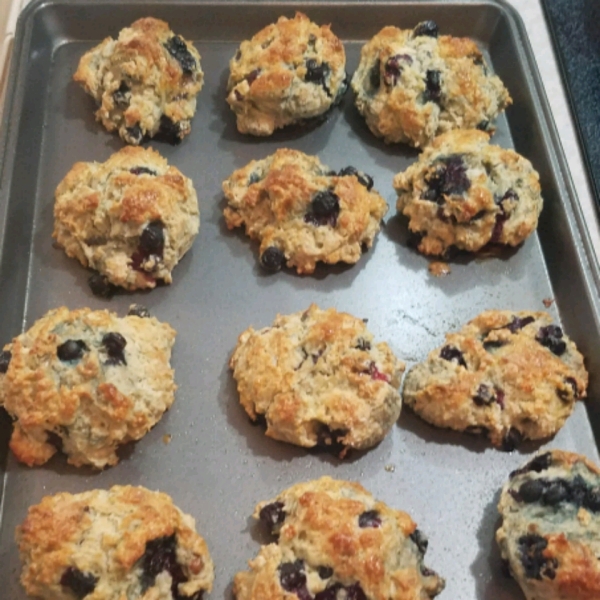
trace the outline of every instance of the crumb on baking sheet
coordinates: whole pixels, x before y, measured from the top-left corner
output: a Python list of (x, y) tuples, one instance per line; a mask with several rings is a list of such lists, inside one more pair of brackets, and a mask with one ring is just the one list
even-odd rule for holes
[(388, 464), (384, 466), (385, 470), (386, 471), (391, 473), (395, 472), (395, 465), (392, 464)]
[(555, 300), (552, 298), (546, 298), (542, 301), (545, 307), (548, 308), (553, 304)]
[(162, 438), (162, 440), (164, 444), (168, 444), (170, 443), (172, 439), (172, 435), (170, 434), (164, 434)]
[(437, 277), (445, 276), (451, 273), (450, 265), (444, 262), (440, 261), (433, 261), (429, 263), (428, 269), (431, 274)]

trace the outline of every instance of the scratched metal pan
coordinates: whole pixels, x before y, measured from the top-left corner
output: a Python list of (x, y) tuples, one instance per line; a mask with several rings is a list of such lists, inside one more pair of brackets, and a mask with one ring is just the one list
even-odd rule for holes
[[(584, 352), (591, 375), (590, 402), (579, 405), (561, 432), (546, 445), (577, 451), (598, 461), (600, 413), (594, 406), (600, 394), (600, 292), (600, 276), (523, 24), (508, 4), (494, 0), (469, 2), (305, 2), (300, 6), (315, 22), (330, 23), (346, 45), (349, 72), (356, 68), (361, 44), (385, 25), (411, 27), (421, 20), (435, 19), (444, 33), (476, 38), (512, 94), (515, 103), (499, 121), (494, 142), (525, 154), (540, 172), (545, 202), (538, 231), (517, 250), (497, 257), (453, 262), (451, 275), (437, 279), (427, 272), (428, 261), (407, 246), (406, 224), (395, 216), (392, 176), (414, 161), (417, 153), (403, 146), (387, 146), (372, 136), (354, 108), (350, 92), (325, 123), (313, 129), (283, 131), (266, 140), (240, 136), (224, 99), (229, 61), (240, 42), (281, 15), (291, 16), (300, 5), (289, 3), (104, 0), (42, 0), (29, 5), (19, 21), (0, 145), (0, 342), (8, 341), (54, 306), (108, 308), (124, 314), (130, 302), (140, 302), (179, 331), (173, 357), (178, 390), (172, 411), (114, 467), (100, 473), (71, 467), (58, 455), (43, 467), (31, 469), (17, 463), (7, 450), (10, 426), (3, 411), (0, 438), (3, 470), (0, 539), (0, 598), (24, 600), (14, 530), (30, 506), (47, 494), (129, 484), (164, 490), (185, 511), (193, 515), (217, 565), (213, 598), (230, 598), (232, 577), (266, 540), (249, 519), (255, 503), (296, 482), (327, 475), (359, 481), (389, 505), (408, 511), (431, 540), (426, 563), (446, 578), (447, 586), (440, 598), (502, 600), (522, 597), (516, 585), (503, 577), (494, 538), (498, 492), (508, 473), (541, 446), (532, 443), (510, 454), (494, 450), (483, 440), (429, 427), (407, 411), (380, 446), (344, 461), (266, 439), (259, 427), (252, 427), (239, 404), (227, 363), (239, 333), (250, 325), (267, 326), (277, 314), (298, 311), (315, 302), (369, 319), (369, 328), (411, 366), (443, 341), (443, 336), (486, 308), (544, 310), (543, 299), (555, 299), (550, 309)], [(202, 226), (194, 246), (175, 271), (173, 285), (142, 294), (120, 295), (109, 301), (92, 296), (86, 284), (88, 272), (51, 245), (53, 189), (77, 160), (104, 160), (123, 144), (93, 121), (93, 102), (70, 80), (82, 53), (138, 18), (150, 15), (166, 20), (199, 48), (206, 77), (190, 136), (178, 146), (151, 143), (195, 182), (201, 204)], [(320, 267), (312, 277), (288, 272), (265, 276), (257, 267), (256, 248), (242, 234), (230, 233), (223, 227), (221, 181), (233, 170), (284, 145), (317, 155), (334, 170), (352, 164), (375, 176), (376, 186), (391, 206), (375, 246), (353, 267)]]

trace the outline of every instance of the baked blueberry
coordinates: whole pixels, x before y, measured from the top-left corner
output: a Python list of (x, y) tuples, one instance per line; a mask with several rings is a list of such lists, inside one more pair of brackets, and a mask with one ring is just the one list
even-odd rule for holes
[(370, 510), (364, 512), (359, 515), (358, 523), (360, 528), (375, 527), (380, 527), (382, 523), (381, 518), (377, 510)]
[(103, 336), (102, 343), (105, 348), (109, 358), (105, 364), (110, 365), (116, 365), (120, 364), (125, 365), (127, 364), (123, 351), (127, 343), (124, 337), (119, 332), (109, 332)]
[(440, 357), (448, 361), (453, 361), (462, 366), (466, 368), (467, 366), (466, 362), (465, 362), (463, 353), (459, 349), (454, 346), (449, 345), (443, 347), (440, 353)]
[(274, 246), (270, 246), (262, 253), (260, 260), (261, 265), (268, 271), (275, 272), (279, 271), (285, 264), (286, 260), (283, 251)]
[(78, 599), (82, 599), (93, 592), (99, 579), (91, 573), (86, 573), (81, 571), (75, 567), (68, 567), (63, 573), (60, 580), (61, 586), (69, 588)]
[(563, 339), (563, 331), (558, 325), (548, 325), (540, 329), (535, 339), (541, 344), (549, 349), (553, 353), (558, 356), (561, 356), (566, 351), (566, 343)]
[(0, 374), (5, 374), (7, 371), (11, 360), (12, 354), (9, 350), (5, 350), (0, 352)]
[(116, 293), (117, 287), (110, 283), (107, 277), (99, 273), (95, 273), (89, 277), (88, 284), (93, 294), (99, 297), (110, 298)]
[(145, 306), (137, 304), (131, 304), (127, 314), (131, 316), (137, 316), (141, 318), (150, 318), (150, 312)]
[(439, 29), (435, 21), (431, 20), (427, 20), (419, 23), (413, 30), (413, 37), (423, 36), (427, 36), (437, 38), (439, 33)]
[(196, 60), (190, 51), (187, 45), (181, 37), (175, 34), (173, 37), (169, 38), (165, 44), (165, 46), (168, 51), (179, 63), (184, 74), (190, 75), (196, 70)]
[(57, 355), (60, 360), (65, 362), (76, 361), (81, 359), (86, 351), (90, 351), (84, 341), (80, 340), (75, 340), (69, 339), (57, 347)]
[(271, 532), (275, 532), (285, 520), (286, 515), (283, 503), (279, 502), (273, 502), (275, 503), (268, 504), (261, 508), (259, 515), (260, 521), (268, 527)]

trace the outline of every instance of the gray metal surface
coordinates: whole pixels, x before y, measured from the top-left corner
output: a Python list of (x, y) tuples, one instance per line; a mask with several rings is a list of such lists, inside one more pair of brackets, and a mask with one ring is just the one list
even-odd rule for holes
[[(182, 509), (194, 516), (216, 564), (215, 589), (209, 598), (230, 598), (232, 577), (267, 539), (249, 519), (255, 503), (298, 481), (329, 475), (358, 480), (389, 505), (408, 511), (431, 540), (426, 563), (446, 578), (447, 588), (439, 598), (501, 600), (522, 597), (515, 583), (502, 577), (494, 537), (499, 489), (508, 473), (541, 446), (532, 443), (511, 454), (492, 449), (485, 441), (431, 428), (405, 410), (390, 435), (378, 447), (344, 462), (270, 440), (250, 424), (240, 406), (226, 362), (241, 330), (268, 325), (276, 314), (300, 310), (313, 302), (369, 318), (369, 328), (411, 366), (442, 341), (445, 333), (487, 308), (544, 310), (542, 299), (556, 298), (551, 309), (585, 353), (591, 374), (590, 403), (579, 406), (562, 431), (546, 445), (577, 451), (599, 460), (592, 429), (600, 430), (600, 413), (592, 408), (599, 395), (599, 272), (582, 223), (578, 222), (574, 193), (522, 25), (507, 6), (498, 2), (305, 2), (301, 8), (317, 22), (330, 22), (346, 44), (349, 72), (356, 68), (361, 43), (387, 24), (411, 27), (421, 19), (434, 18), (444, 32), (475, 37), (514, 96), (515, 104), (500, 121), (494, 142), (515, 148), (529, 158), (541, 174), (545, 203), (538, 232), (520, 248), (499, 258), (460, 260), (447, 278), (436, 279), (427, 272), (427, 260), (406, 247), (406, 225), (395, 216), (392, 176), (415, 159), (416, 153), (403, 146), (387, 147), (371, 135), (352, 105), (351, 94), (325, 124), (302, 134), (281, 132), (266, 140), (240, 136), (224, 99), (228, 62), (240, 42), (281, 14), (292, 15), (296, 4), (121, 1), (47, 1), (28, 7), (19, 25), (0, 148), (0, 341), (7, 341), (55, 306), (109, 308), (123, 314), (131, 302), (141, 302), (179, 331), (172, 361), (179, 387), (173, 408), (118, 466), (100, 473), (71, 467), (58, 455), (42, 468), (30, 469), (17, 463), (6, 451), (10, 426), (4, 415), (0, 432), (3, 478), (0, 530), (0, 598), (23, 600), (14, 530), (29, 506), (48, 494), (121, 484), (142, 485), (167, 492)], [(196, 42), (206, 76), (191, 134), (179, 147), (151, 144), (195, 182), (201, 204), (201, 231), (192, 249), (175, 271), (173, 285), (145, 293), (118, 296), (109, 301), (92, 297), (86, 283), (89, 273), (51, 245), (53, 193), (58, 182), (76, 160), (104, 160), (122, 144), (93, 121), (93, 102), (70, 80), (80, 55), (89, 47), (146, 14), (167, 19), (175, 31)], [(354, 267), (319, 267), (314, 276), (297, 276), (289, 271), (267, 276), (257, 268), (256, 247), (242, 234), (228, 232), (223, 223), (221, 182), (232, 170), (283, 145), (316, 154), (334, 170), (352, 164), (370, 173), (391, 207), (375, 246)], [(161, 440), (166, 433), (173, 435), (169, 446)]]

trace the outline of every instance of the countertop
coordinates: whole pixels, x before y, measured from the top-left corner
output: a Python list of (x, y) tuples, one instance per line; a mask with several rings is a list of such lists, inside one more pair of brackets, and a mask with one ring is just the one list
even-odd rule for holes
[[(587, 225), (590, 238), (596, 253), (596, 258), (600, 257), (600, 224), (584, 166), (581, 152), (578, 143), (576, 131), (571, 115), (550, 36), (544, 17), (542, 7), (539, 0), (505, 0), (517, 9), (524, 21), (546, 91), (577, 193), (584, 219)], [(10, 7), (16, 4), (24, 6), (28, 0), (0, 0), (0, 32), (5, 31), (8, 25), (8, 38), (13, 34), (9, 21)], [(2, 65), (0, 65), (0, 107), (2, 100)]]

